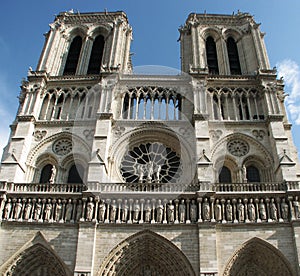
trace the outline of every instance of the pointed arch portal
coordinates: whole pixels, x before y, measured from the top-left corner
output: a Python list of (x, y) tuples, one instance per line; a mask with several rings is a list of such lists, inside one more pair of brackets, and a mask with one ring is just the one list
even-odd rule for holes
[(98, 271), (97, 276), (106, 276), (111, 275), (122, 276), (137, 275), (174, 276), (180, 276), (185, 275), (190, 276), (194, 276), (195, 274), (190, 263), (184, 254), (176, 246), (166, 239), (150, 231), (146, 230), (130, 237), (114, 248), (107, 257)]
[(250, 275), (261, 276), (278, 275), (291, 276), (296, 275), (284, 255), (276, 248), (270, 244), (258, 238), (253, 238), (247, 242), (238, 250), (235, 253), (228, 263), (225, 269), (223, 276), (252, 276)]

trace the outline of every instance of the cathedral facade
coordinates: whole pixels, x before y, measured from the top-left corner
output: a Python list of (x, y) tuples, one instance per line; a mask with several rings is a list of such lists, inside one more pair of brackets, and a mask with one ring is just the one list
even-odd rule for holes
[(54, 276), (63, 275), (89, 276), (128, 275), (175, 276), (300, 275), (300, 209), (300, 167), (284, 105), (285, 94), (283, 79), (277, 79), (276, 67), (271, 69), (260, 26), (248, 12), (231, 15), (191, 14), (180, 28), (181, 74), (136, 74), (132, 66), (130, 48), (133, 33), (124, 12), (82, 13), (65, 12), (59, 14), (51, 25), (36, 70), (29, 69), (27, 79), (22, 82), (19, 107), (16, 118), (12, 124), (10, 137), (2, 158), (0, 176), (0, 275)]

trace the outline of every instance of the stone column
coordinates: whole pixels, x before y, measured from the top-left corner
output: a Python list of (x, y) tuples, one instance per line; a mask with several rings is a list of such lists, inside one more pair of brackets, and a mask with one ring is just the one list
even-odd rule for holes
[(197, 198), (198, 206), (198, 222), (202, 222), (203, 221), (202, 218), (202, 198)]

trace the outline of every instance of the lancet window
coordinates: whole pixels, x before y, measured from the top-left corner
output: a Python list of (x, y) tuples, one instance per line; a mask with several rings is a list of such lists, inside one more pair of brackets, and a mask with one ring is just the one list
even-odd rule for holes
[(39, 120), (65, 120), (84, 119), (88, 119), (93, 118), (96, 112), (99, 95), (88, 88), (80, 88), (64, 89), (58, 88), (54, 89), (50, 89), (45, 93), (39, 117)]
[(236, 120), (234, 121), (243, 120), (263, 120), (265, 119), (262, 101), (263, 100), (256, 89), (252, 88), (231, 88), (209, 87), (208, 92), (210, 96), (208, 99), (208, 107), (210, 115), (210, 120)]
[(77, 36), (72, 40), (72, 44), (71, 42), (65, 65), (63, 73), (63, 75), (75, 75), (78, 63), (81, 50), (82, 46), (82, 39), (80, 36)]
[(99, 74), (101, 65), (104, 47), (104, 42), (105, 44), (104, 37), (101, 35), (100, 35), (96, 37), (93, 43), (93, 45), (91, 53), (88, 67), (87, 74)]
[(67, 183), (83, 183), (83, 180), (82, 180), (84, 173), (84, 169), (82, 165), (78, 164), (74, 165), (73, 164), (69, 170)]
[(182, 97), (177, 93), (173, 90), (167, 88), (155, 87), (136, 87), (138, 88), (133, 88), (124, 94), (122, 101), (122, 119), (150, 120), (177, 120), (182, 119), (180, 115), (182, 104)]
[(49, 164), (45, 165), (42, 169), (40, 177), (39, 183), (49, 183), (52, 175), (52, 170), (53, 166), (52, 164)]
[(220, 171), (219, 176), (219, 183), (232, 183), (232, 180), (231, 173), (230, 169), (225, 166), (223, 166)]
[(219, 74), (218, 61), (216, 46), (216, 44), (214, 40), (210, 35), (206, 40), (206, 53), (208, 69), (210, 74)]
[(260, 182), (260, 175), (259, 171), (255, 166), (251, 165), (246, 168), (247, 176), (247, 181), (250, 182)]
[(230, 73), (233, 75), (237, 75), (241, 74), (241, 71), (239, 58), (237, 46), (235, 40), (231, 37), (230, 36), (227, 40), (226, 45), (227, 43), (227, 49), (229, 62), (230, 68)]

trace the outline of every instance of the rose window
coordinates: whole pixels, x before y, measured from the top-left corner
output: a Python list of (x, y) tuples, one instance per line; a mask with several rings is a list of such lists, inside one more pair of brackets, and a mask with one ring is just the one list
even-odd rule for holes
[(59, 139), (61, 140), (57, 140), (53, 145), (53, 152), (57, 154), (62, 156), (67, 154), (71, 152), (72, 150), (72, 141), (68, 139)]
[(126, 182), (141, 183), (159, 183), (176, 182), (179, 178), (182, 173), (180, 158), (178, 154), (169, 147), (163, 144), (158, 142), (152, 143), (144, 143), (134, 147), (127, 152), (124, 156), (121, 162), (121, 173), (123, 177)]
[(246, 155), (249, 151), (249, 146), (246, 142), (239, 140), (232, 140), (228, 142), (227, 147), (228, 151), (233, 155), (239, 157)]

